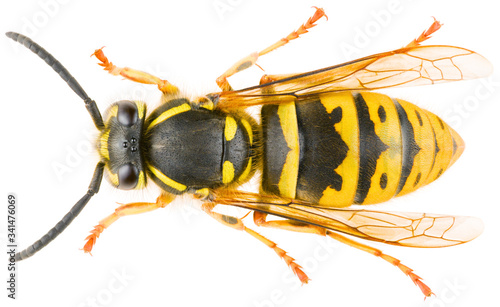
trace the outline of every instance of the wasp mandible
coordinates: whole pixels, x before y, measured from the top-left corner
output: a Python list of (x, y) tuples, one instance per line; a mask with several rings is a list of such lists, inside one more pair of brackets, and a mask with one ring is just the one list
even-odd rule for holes
[[(150, 180), (161, 188), (162, 192), (155, 202), (135, 202), (122, 205), (97, 224), (86, 239), (84, 251), (90, 253), (100, 234), (121, 217), (155, 210), (166, 206), (179, 195), (188, 194), (202, 201), (202, 210), (224, 225), (248, 233), (272, 249), (280, 256), (303, 283), (307, 283), (309, 278), (294, 259), (272, 241), (245, 226), (241, 218), (218, 213), (213, 209), (218, 205), (229, 205), (251, 210), (256, 225), (326, 236), (377, 256), (395, 265), (419, 287), (426, 297), (433, 293), (412, 270), (397, 259), (365, 244), (355, 241), (353, 237), (395, 245), (415, 247), (440, 247), (456, 245), (472, 240), (482, 232), (482, 223), (478, 218), (432, 214), (349, 209), (350, 204), (367, 205), (386, 201), (393, 197), (409, 193), (435, 180), (458, 159), (464, 149), (464, 142), (456, 132), (436, 115), (408, 102), (371, 91), (393, 87), (422, 85), (484, 77), (492, 72), (491, 64), (477, 53), (460, 47), (436, 45), (420, 45), (442, 26), (436, 19), (427, 30), (403, 48), (304, 73), (281, 75), (264, 75), (257, 86), (235, 90), (228, 84), (229, 77), (254, 65), (259, 58), (308, 32), (326, 13), (317, 7), (314, 15), (295, 31), (266, 48), (241, 59), (215, 80), (222, 91), (208, 94), (191, 101), (173, 84), (148, 73), (126, 67), (118, 67), (108, 60), (101, 47), (93, 53), (103, 68), (110, 73), (140, 83), (157, 85), (163, 96), (161, 105), (148, 114), (146, 104), (140, 101), (124, 100), (113, 103), (102, 117), (96, 104), (71, 75), (52, 55), (30, 39), (20, 34), (10, 32), (6, 35), (33, 51), (58, 73), (84, 102), (100, 134), (96, 143), (100, 157), (87, 192), (58, 224), (39, 240), (15, 256), (18, 261), (28, 258), (40, 250), (64, 230), (98, 191), (104, 175), (113, 186), (123, 190), (143, 189)], [(252, 193), (237, 188), (257, 174), (260, 179), (260, 193)], [(244, 110), (251, 106), (262, 106), (259, 123)], [(267, 220), (268, 215), (281, 217), (277, 220)]]

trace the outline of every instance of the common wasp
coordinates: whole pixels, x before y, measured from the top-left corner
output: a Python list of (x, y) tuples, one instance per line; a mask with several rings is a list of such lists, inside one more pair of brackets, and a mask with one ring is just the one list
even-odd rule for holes
[[(163, 96), (161, 105), (148, 114), (146, 103), (140, 101), (122, 100), (113, 103), (102, 117), (96, 104), (71, 75), (54, 57), (26, 36), (11, 32), (6, 35), (33, 51), (58, 73), (84, 102), (99, 132), (97, 148), (100, 157), (87, 192), (58, 224), (39, 240), (15, 256), (17, 261), (26, 259), (42, 249), (65, 229), (99, 190), (103, 175), (114, 186), (122, 190), (143, 189), (151, 180), (163, 190), (155, 202), (136, 202), (122, 205), (98, 223), (87, 238), (83, 250), (90, 253), (101, 233), (121, 217), (164, 208), (178, 196), (188, 194), (202, 201), (202, 210), (224, 225), (248, 233), (275, 251), (304, 284), (310, 280), (299, 264), (274, 242), (245, 226), (242, 219), (213, 211), (216, 205), (228, 205), (251, 210), (255, 225), (326, 236), (379, 257), (397, 267), (417, 285), (426, 297), (433, 293), (412, 270), (397, 259), (363, 243), (355, 241), (351, 237), (408, 247), (440, 247), (457, 245), (472, 240), (482, 232), (482, 222), (472, 217), (403, 212), (390, 212), (346, 208), (353, 204), (366, 205), (384, 202), (396, 196), (407, 194), (435, 180), (458, 159), (464, 148), (464, 142), (456, 132), (436, 115), (404, 100), (394, 99), (371, 91), (391, 87), (423, 85), (483, 77), (489, 75), (492, 69), (488, 61), (477, 53), (460, 47), (420, 44), (441, 27), (437, 20), (416, 39), (403, 48), (366, 57), (346, 63), (304, 73), (281, 75), (264, 75), (257, 86), (236, 90), (229, 85), (228, 78), (256, 64), (257, 59), (306, 33), (325, 13), (317, 8), (314, 15), (295, 31), (267, 48), (243, 58), (223, 73), (216, 81), (221, 90), (190, 101), (174, 84), (148, 73), (114, 65), (100, 48), (93, 53), (103, 68), (110, 73), (139, 83), (157, 85)], [(254, 193), (237, 188), (255, 176), (260, 179), (260, 193)], [(248, 114), (244, 109), (261, 105), (260, 122)], [(281, 218), (267, 221), (267, 214)]]

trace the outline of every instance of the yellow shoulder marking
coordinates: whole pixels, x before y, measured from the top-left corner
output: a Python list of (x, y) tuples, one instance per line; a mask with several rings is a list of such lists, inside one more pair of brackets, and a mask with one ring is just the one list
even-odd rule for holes
[(252, 165), (252, 157), (249, 158), (249, 159), (246, 167), (242, 174), (239, 176), (238, 181), (243, 181), (247, 178), (250, 173)]
[(247, 132), (249, 137), (249, 141), (250, 145), (253, 145), (253, 135), (252, 128), (250, 124), (247, 120), (243, 119), (241, 119), (241, 122)]
[(165, 111), (159, 116), (149, 125), (148, 130), (160, 123), (171, 117), (184, 112), (191, 110), (191, 106), (187, 103), (185, 103), (181, 105), (170, 109)]
[(158, 178), (165, 184), (179, 191), (183, 191), (186, 190), (187, 186), (177, 182), (168, 177), (159, 170), (154, 167), (150, 165), (148, 165), (148, 167), (154, 175)]

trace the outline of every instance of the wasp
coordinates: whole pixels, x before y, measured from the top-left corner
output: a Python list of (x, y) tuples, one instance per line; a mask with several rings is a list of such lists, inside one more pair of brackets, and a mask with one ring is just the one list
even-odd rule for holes
[[(464, 140), (436, 115), (409, 102), (373, 92), (385, 88), (423, 85), (485, 77), (492, 72), (491, 64), (479, 54), (460, 47), (437, 45), (421, 45), (442, 26), (436, 19), (429, 28), (403, 48), (373, 55), (342, 64), (303, 73), (282, 75), (263, 75), (259, 85), (237, 90), (231, 87), (227, 78), (256, 64), (258, 58), (305, 34), (326, 14), (318, 7), (315, 13), (295, 31), (265, 49), (242, 58), (215, 80), (221, 91), (190, 100), (171, 82), (145, 72), (115, 65), (105, 56), (102, 48), (92, 53), (107, 72), (139, 83), (156, 85), (163, 94), (161, 106), (148, 113), (146, 104), (140, 101), (124, 100), (114, 102), (102, 116), (96, 104), (60, 62), (44, 49), (26, 36), (11, 32), (6, 35), (31, 50), (52, 67), (83, 101), (99, 133), (96, 146), (100, 156), (87, 192), (47, 234), (26, 249), (16, 254), (17, 262), (28, 258), (43, 248), (69, 225), (98, 191), (104, 176), (116, 188), (125, 190), (142, 189), (151, 181), (160, 187), (162, 192), (155, 202), (134, 202), (122, 205), (96, 225), (87, 238), (83, 250), (89, 254), (102, 232), (122, 217), (151, 211), (165, 207), (180, 195), (189, 194), (202, 202), (202, 210), (219, 222), (231, 228), (246, 232), (272, 249), (282, 258), (303, 284), (310, 280), (298, 263), (274, 242), (246, 226), (242, 218), (220, 213), (213, 209), (218, 205), (228, 205), (251, 210), (256, 225), (329, 237), (374, 255), (396, 266), (416, 284), (426, 297), (433, 292), (414, 271), (399, 260), (353, 238), (411, 247), (441, 247), (457, 245), (475, 239), (482, 231), (482, 221), (473, 217), (403, 212), (389, 212), (351, 208), (351, 204), (366, 205), (380, 203), (411, 192), (439, 178), (459, 157), (464, 149)], [(244, 191), (239, 187), (254, 177), (260, 178), (259, 193)], [(246, 107), (261, 106), (260, 123), (247, 113)], [(279, 219), (268, 220), (268, 214)]]

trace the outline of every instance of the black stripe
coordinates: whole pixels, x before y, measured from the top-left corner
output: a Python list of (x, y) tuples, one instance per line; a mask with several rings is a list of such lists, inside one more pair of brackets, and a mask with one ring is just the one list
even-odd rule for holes
[(433, 132), (434, 143), (435, 145), (435, 150), (434, 152), (432, 164), (430, 169), (429, 174), (431, 173), (435, 165), (436, 159), (437, 156), (440, 150), (437, 140), (436, 134), (434, 128), (431, 123), (431, 128)]
[(421, 149), (416, 142), (413, 127), (411, 123), (408, 119), (407, 114), (403, 107), (396, 101), (398, 100), (393, 99), (394, 104), (395, 104), (399, 119), (401, 128), (402, 157), (402, 170), (399, 184), (396, 192), (396, 196), (402, 190), (405, 185), (408, 178), (412, 170), (414, 162), (415, 157)]
[(262, 107), (261, 116), (263, 131), (263, 138), (264, 160), (262, 182), (262, 187), (266, 192), (279, 195), (279, 189), (278, 185), (288, 153), (291, 150), (288, 146), (281, 125), (280, 119), (277, 113), (279, 105), (266, 105)]
[(360, 154), (360, 169), (358, 179), (358, 184), (355, 198), (355, 202), (361, 204), (365, 200), (371, 185), (372, 178), (375, 172), (377, 164), (377, 161), (382, 153), (390, 147), (384, 144), (375, 132), (375, 126), (373, 122), (370, 118), (369, 109), (362, 95), (358, 93), (354, 93), (353, 96), (358, 117), (359, 133), (359, 141), (360, 146), (359, 150)]
[(319, 99), (317, 100), (305, 101), (299, 100), (296, 104), (296, 109), (299, 132), (300, 156), (299, 169), (296, 194), (296, 198), (314, 202), (318, 202), (327, 188), (334, 189), (338, 192), (342, 190), (344, 180), (341, 175), (335, 171), (344, 161), (349, 150), (348, 144), (345, 143), (340, 134), (335, 127), (337, 123), (341, 122), (343, 114), (342, 108), (338, 106), (329, 113)]

